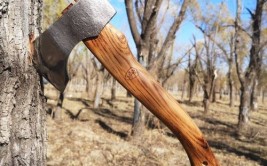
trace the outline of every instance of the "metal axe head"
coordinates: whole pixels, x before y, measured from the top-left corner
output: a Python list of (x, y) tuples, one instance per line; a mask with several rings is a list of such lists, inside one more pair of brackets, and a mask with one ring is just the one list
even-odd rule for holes
[(69, 10), (64, 13), (64, 15), (60, 18), (35, 40), (34, 45), (35, 43), (36, 52), (39, 56), (40, 65), (42, 66), (37, 67), (43, 69), (38, 71), (52, 84), (60, 91), (63, 92), (66, 86), (69, 79), (67, 72), (67, 62), (69, 55), (74, 47), (78, 43), (84, 39), (92, 37), (96, 37), (115, 14), (116, 13), (113, 7), (109, 4), (107, 0), (80, 0), (72, 6)]

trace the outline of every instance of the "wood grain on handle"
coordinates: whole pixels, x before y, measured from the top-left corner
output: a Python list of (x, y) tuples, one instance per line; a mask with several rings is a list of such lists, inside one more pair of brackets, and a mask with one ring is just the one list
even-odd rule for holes
[(161, 86), (136, 60), (129, 49), (127, 41), (124, 35), (109, 24), (102, 30), (102, 31), (98, 37), (91, 39), (84, 40), (84, 43), (111, 74), (145, 106), (155, 115), (177, 136), (184, 148), (190, 160), (191, 165), (202, 166), (202, 165), (217, 166), (218, 164), (208, 144), (199, 129), (187, 113), (182, 109), (174, 98), (165, 90)]

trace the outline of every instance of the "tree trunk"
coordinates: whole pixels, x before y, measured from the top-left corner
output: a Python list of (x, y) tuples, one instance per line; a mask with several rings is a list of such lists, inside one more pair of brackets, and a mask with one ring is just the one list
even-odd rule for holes
[(220, 89), (220, 95), (219, 99), (222, 100), (223, 99), (223, 95), (224, 91), (222, 87)]
[(204, 110), (204, 114), (208, 114), (209, 110), (209, 108), (210, 102), (208, 98), (204, 98), (203, 103)]
[(143, 112), (142, 110), (141, 112), (141, 103), (136, 99), (134, 99), (134, 112), (133, 119), (132, 130), (131, 134), (134, 138), (134, 140), (138, 139), (143, 133), (145, 128), (145, 118)]
[(111, 95), (111, 100), (115, 100), (116, 98), (116, 79), (114, 78), (112, 78), (112, 82)]
[(239, 116), (238, 127), (240, 131), (245, 127), (249, 120), (248, 117), (250, 106), (250, 88), (246, 86), (242, 87), (241, 88), (240, 105), (239, 108)]
[[(256, 9), (255, 8), (255, 13), (249, 12), (251, 14), (252, 22), (252, 29), (251, 42), (252, 44), (250, 49), (248, 66), (245, 71), (246, 72), (241, 73), (242, 68), (241, 67), (239, 62), (237, 58), (238, 53), (238, 49), (243, 49), (241, 48), (235, 49), (236, 51), (236, 63), (237, 71), (241, 85), (241, 97), (239, 111), (239, 120), (238, 124), (239, 130), (240, 131), (245, 127), (248, 121), (248, 117), (250, 102), (250, 95), (251, 91), (253, 88), (253, 84), (258, 82), (255, 82), (259, 76), (261, 72), (261, 68), (263, 61), (263, 57), (261, 53), (260, 55), (261, 47), (260, 49), (261, 34), (261, 30), (263, 10), (266, 2), (267, 2), (266, 0), (257, 0)], [(241, 31), (238, 25), (240, 25), (240, 13), (241, 11), (240, 0), (237, 0), (237, 5), (239, 9), (237, 12), (236, 27), (235, 25), (236, 30), (237, 38), (236, 36), (236, 41), (240, 40), (239, 39), (238, 31)]]
[(204, 114), (208, 114), (209, 112), (210, 99), (210, 95), (211, 95), (213, 94), (209, 94), (208, 90), (206, 89), (208, 89), (204, 84), (203, 89), (203, 100)]
[(98, 108), (100, 104), (101, 100), (101, 98), (103, 91), (103, 75), (100, 71), (97, 75), (96, 86), (94, 101), (94, 105), (93, 106), (94, 108)]
[(187, 88), (186, 89), (187, 84), (188, 83), (184, 80), (183, 84), (182, 89), (181, 99), (183, 100), (185, 95), (185, 92)]
[(258, 109), (258, 92), (257, 94), (258, 90), (257, 89), (258, 85), (258, 81), (256, 78), (253, 83), (251, 95), (250, 104), (251, 111), (257, 111)]
[(214, 82), (214, 87), (212, 93), (212, 103), (213, 103), (217, 102), (216, 93), (216, 84)]
[[(228, 81), (230, 93), (229, 94), (229, 106), (232, 107), (234, 106), (233, 90), (234, 86), (233, 88), (234, 84), (233, 77), (233, 56), (234, 56), (232, 52), (230, 55), (230, 58), (228, 60), (229, 66)], [(231, 49), (232, 51), (232, 46)]]
[(191, 103), (193, 99), (193, 95), (195, 91), (195, 78), (191, 78), (195, 76), (189, 76), (189, 100)]
[(63, 110), (62, 109), (64, 97), (64, 93), (60, 93), (60, 94), (57, 105), (54, 110), (53, 112), (54, 114), (54, 119), (59, 121), (62, 120), (62, 114)]
[(229, 94), (229, 98), (230, 102), (229, 100), (229, 106), (232, 107), (234, 106), (234, 102), (233, 93), (234, 95), (233, 91), (234, 93), (233, 86), (233, 81), (229, 79), (229, 92), (230, 90)]
[(0, 2), (0, 37), (0, 119), (0, 165), (8, 165), (12, 166), (25, 165), (46, 165), (46, 152), (45, 143), (46, 139), (45, 120), (44, 102), (43, 93), (41, 89), (40, 78), (33, 66), (31, 62), (29, 46), (29, 34), (34, 32), (35, 36), (39, 36), (42, 1), (9, 1), (5, 0)]

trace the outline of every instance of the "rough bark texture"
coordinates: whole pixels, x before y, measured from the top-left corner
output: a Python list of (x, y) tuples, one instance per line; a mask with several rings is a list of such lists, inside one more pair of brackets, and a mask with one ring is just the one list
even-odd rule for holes
[(247, 122), (248, 124), (249, 119), (248, 118), (250, 106), (250, 88), (245, 88), (244, 90), (244, 87), (241, 87), (240, 105), (239, 110), (240, 110), (239, 115), (239, 127), (243, 128), (244, 127)]
[(0, 165), (14, 166), (21, 165), (45, 165), (46, 155), (45, 143), (46, 139), (45, 122), (45, 112), (43, 108), (43, 97), (40, 82), (40, 78), (32, 64), (29, 51), (29, 34), (33, 33), (38, 36), (40, 29), (41, 11), (42, 1), (33, 1), (27, 0), (23, 1), (5, 0), (1, 0), (0, 3)]

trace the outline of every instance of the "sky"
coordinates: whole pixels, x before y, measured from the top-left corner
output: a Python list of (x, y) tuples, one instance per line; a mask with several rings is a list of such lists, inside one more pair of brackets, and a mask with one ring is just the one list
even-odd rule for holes
[[(136, 54), (136, 50), (134, 42), (131, 35), (128, 23), (127, 16), (124, 3), (124, 0), (110, 0), (110, 2), (115, 9), (116, 9), (117, 13), (111, 21), (112, 22), (110, 23), (123, 32), (124, 32), (128, 40), (130, 46), (133, 53)], [(187, 45), (191, 43), (193, 34), (195, 35), (197, 40), (201, 40), (203, 37), (200, 31), (196, 29), (194, 25), (189, 21), (191, 20), (185, 20), (180, 27), (176, 35), (176, 44), (181, 46), (182, 45)], [(246, 10), (246, 8), (252, 9), (253, 10), (255, 8), (256, 0), (243, 0), (242, 11), (242, 16), (241, 16), (243, 20), (249, 20), (250, 16)], [(236, 15), (235, 14), (236, 6), (236, 1), (234, 0), (224, 0), (226, 3), (232, 16)], [(219, 4), (223, 1), (221, 0), (211, 0), (212, 3), (220, 5)], [(205, 0), (198, 0), (199, 3), (204, 4)]]

